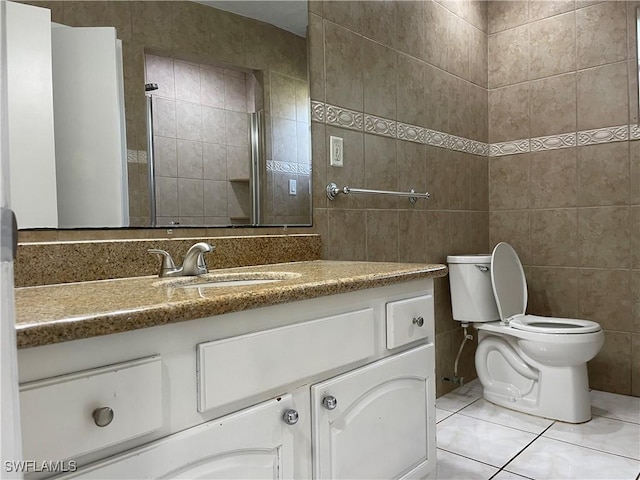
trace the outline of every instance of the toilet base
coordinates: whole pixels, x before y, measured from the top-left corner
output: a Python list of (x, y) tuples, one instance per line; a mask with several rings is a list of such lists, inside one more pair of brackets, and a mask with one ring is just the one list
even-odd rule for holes
[(479, 379), (483, 387), (483, 397), (490, 402), (517, 411), (537, 416), (570, 423), (583, 423), (591, 420), (591, 404), (586, 363), (577, 365), (564, 367), (543, 365), (527, 357), (519, 348), (517, 344), (503, 337), (481, 335), (481, 341), (476, 354), (476, 367)]
[(587, 422), (591, 420), (591, 409), (590, 396), (587, 389), (586, 394), (574, 395), (569, 395), (574, 398), (567, 398), (566, 392), (559, 392), (554, 395), (553, 401), (556, 402), (561, 398), (566, 398), (573, 407), (567, 408), (549, 404), (543, 401), (541, 405), (537, 405), (533, 402), (529, 402), (524, 399), (517, 399), (500, 393), (489, 391), (483, 387), (483, 398), (492, 403), (512, 410), (548, 419), (575, 424)]

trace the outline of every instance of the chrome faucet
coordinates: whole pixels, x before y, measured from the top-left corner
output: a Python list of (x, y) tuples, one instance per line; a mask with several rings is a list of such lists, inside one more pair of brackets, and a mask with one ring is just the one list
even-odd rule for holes
[(185, 256), (182, 265), (179, 267), (176, 266), (170, 254), (164, 250), (156, 249), (148, 249), (149, 253), (162, 255), (163, 257), (158, 276), (163, 277), (192, 276), (204, 274), (208, 272), (204, 257), (204, 253), (208, 253), (214, 251), (216, 247), (204, 242), (199, 242), (190, 247)]

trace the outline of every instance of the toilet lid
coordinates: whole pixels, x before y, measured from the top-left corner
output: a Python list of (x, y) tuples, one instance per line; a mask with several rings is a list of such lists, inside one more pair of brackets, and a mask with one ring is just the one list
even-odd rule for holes
[(501, 320), (504, 321), (516, 315), (524, 315), (527, 303), (527, 287), (526, 280), (523, 268), (518, 256), (514, 249), (508, 243), (500, 242), (493, 250), (491, 262), (491, 278), (494, 295)]

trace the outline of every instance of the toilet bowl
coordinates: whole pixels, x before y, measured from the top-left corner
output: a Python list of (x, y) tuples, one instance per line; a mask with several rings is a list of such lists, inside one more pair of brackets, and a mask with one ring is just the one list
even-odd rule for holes
[(448, 257), (453, 317), (465, 326), (472, 324), (478, 331), (479, 342), (475, 357), (475, 365), (485, 399), (502, 406), (534, 415), (572, 423), (582, 423), (591, 419), (591, 410), (586, 362), (594, 358), (604, 343), (604, 334), (599, 324), (590, 320), (546, 317), (525, 314), (527, 302), (527, 286), (523, 268), (515, 250), (508, 243), (498, 243), (491, 255), (457, 255)]

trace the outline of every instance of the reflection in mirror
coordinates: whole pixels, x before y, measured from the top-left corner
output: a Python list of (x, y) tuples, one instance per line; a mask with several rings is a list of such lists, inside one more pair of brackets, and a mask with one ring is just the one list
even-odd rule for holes
[(149, 213), (152, 225), (205, 225), (296, 223), (309, 222), (306, 218), (296, 218), (308, 213), (308, 201), (303, 197), (309, 190), (308, 178), (310, 171), (308, 133), (310, 127), (306, 80), (288, 76), (273, 70), (252, 71), (228, 65), (198, 64), (164, 56), (147, 54), (145, 60), (147, 85), (153, 85), (148, 93), (153, 114), (151, 126), (153, 147), (149, 149), (148, 164), (153, 165), (155, 185), (150, 185), (150, 194), (155, 193), (155, 208)]
[[(122, 47), (119, 75), (124, 85), (119, 87), (111, 74), (107, 75), (124, 99), (124, 108), (120, 108), (122, 147), (118, 147), (111, 141), (90, 137), (81, 126), (106, 117), (93, 99), (89, 113), (74, 113), (67, 98), (60, 100), (55, 78), (51, 79), (53, 96), (55, 143), (54, 175), (48, 174), (48, 183), (58, 196), (52, 202), (30, 201), (34, 210), (52, 207), (58, 217), (54, 223), (37, 221), (20, 224), (21, 228), (51, 227), (66, 228), (107, 227), (270, 225), (311, 225), (311, 187), (310, 122), (306, 43), (306, 1), (164, 2), (128, 1), (32, 2), (51, 11), (51, 21), (69, 27), (111, 27)], [(59, 131), (67, 121), (59, 121), (58, 104), (64, 105), (67, 116), (77, 122), (72, 130), (82, 138), (64, 140), (72, 153), (58, 155)], [(119, 211), (119, 218), (107, 220), (89, 208), (92, 204)], [(76, 219), (60, 222), (71, 206), (79, 215)], [(113, 183), (99, 168), (111, 165)], [(57, 58), (55, 46), (50, 59), (55, 74)], [(298, 20), (290, 21), (290, 8), (298, 11)], [(111, 198), (98, 197), (97, 192), (111, 192)], [(280, 28), (264, 22), (288, 22)], [(72, 185), (83, 186), (74, 198)], [(98, 153), (106, 153), (111, 157), (98, 160)], [(33, 187), (24, 197), (33, 197)], [(28, 178), (33, 185), (33, 168)], [(234, 8), (239, 14), (224, 10)]]

